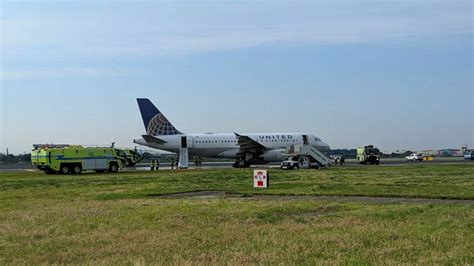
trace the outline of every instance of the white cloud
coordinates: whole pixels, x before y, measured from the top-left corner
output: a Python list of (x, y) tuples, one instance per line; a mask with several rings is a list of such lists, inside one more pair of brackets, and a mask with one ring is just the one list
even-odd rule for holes
[(111, 5), (110, 8), (81, 10), (58, 8), (42, 16), (23, 17), (11, 16), (0, 24), (3, 30), (2, 50), (5, 55), (13, 57), (41, 53), (53, 56), (58, 54), (76, 56), (124, 56), (170, 55), (231, 50), (265, 45), (284, 44), (331, 44), (362, 43), (399, 40), (437, 36), (447, 36), (473, 32), (472, 22), (471, 3), (467, 2), (433, 1), (365, 1), (361, 4), (350, 1), (338, 1), (334, 3), (327, 1), (307, 2), (303, 1), (296, 4), (270, 2), (253, 5), (249, 3), (237, 4), (206, 4), (191, 6), (172, 6), (147, 2), (140, 5)]

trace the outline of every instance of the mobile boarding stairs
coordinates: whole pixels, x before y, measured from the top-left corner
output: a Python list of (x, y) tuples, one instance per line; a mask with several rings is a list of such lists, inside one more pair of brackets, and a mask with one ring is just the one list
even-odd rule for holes
[(324, 154), (313, 146), (309, 144), (304, 144), (304, 145), (292, 147), (290, 153), (301, 156), (306, 156), (311, 158), (315, 160), (319, 166), (324, 167), (330, 166), (332, 163), (331, 159)]

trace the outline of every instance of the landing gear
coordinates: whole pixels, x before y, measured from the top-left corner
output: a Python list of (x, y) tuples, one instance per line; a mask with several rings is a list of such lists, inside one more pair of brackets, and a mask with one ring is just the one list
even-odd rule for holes
[(250, 168), (251, 165), (250, 162), (245, 161), (241, 160), (238, 160), (240, 161), (236, 161), (233, 165), (233, 168)]

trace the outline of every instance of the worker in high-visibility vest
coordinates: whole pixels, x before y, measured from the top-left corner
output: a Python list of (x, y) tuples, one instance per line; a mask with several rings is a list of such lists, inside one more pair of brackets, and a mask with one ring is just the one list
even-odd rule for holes
[(153, 171), (155, 170), (155, 159), (153, 158), (150, 163), (150, 170)]

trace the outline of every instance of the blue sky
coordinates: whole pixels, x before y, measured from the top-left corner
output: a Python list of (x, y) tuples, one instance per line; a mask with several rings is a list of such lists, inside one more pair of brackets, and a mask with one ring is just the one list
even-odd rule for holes
[(336, 0), (332, 1), (192, 1), (184, 2), (158, 1), (1, 1), (0, 149), (17, 153), (30, 150), (32, 143), (53, 142), (88, 144), (107, 144), (116, 140), (121, 146), (132, 146), (131, 140), (144, 132), (135, 97), (151, 98), (180, 131), (191, 133), (211, 132), (272, 132), (289, 131), (316, 133), (334, 148), (350, 148), (372, 143), (385, 150), (459, 147), (464, 144), (474, 146), (473, 45), (473, 7), (471, 1), (369, 1)]

